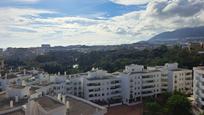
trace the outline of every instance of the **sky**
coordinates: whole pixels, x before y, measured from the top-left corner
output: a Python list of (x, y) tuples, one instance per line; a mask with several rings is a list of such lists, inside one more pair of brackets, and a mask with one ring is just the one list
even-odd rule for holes
[(42, 44), (50, 44), (53, 46), (84, 45), (106, 45), (127, 44), (147, 40), (156, 35), (162, 32), (175, 30), (176, 29), (187, 27), (195, 27), (204, 25), (204, 0), (0, 0), (0, 48), (13, 47), (26, 47), (39, 46)]

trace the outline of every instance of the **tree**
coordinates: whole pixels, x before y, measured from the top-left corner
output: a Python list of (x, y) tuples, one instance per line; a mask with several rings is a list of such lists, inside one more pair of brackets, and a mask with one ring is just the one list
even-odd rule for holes
[(162, 109), (162, 107), (156, 102), (147, 102), (145, 105), (146, 109), (148, 110), (146, 114), (149, 115), (159, 115)]
[(167, 111), (169, 115), (175, 115), (175, 113), (178, 115), (191, 115), (191, 105), (187, 98), (188, 97), (186, 97), (182, 95), (174, 95), (170, 97), (167, 102)]

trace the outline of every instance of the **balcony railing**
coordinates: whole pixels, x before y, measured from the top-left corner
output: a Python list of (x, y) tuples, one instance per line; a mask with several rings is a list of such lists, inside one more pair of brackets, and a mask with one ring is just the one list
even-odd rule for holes
[(204, 85), (201, 83), (199, 83), (199, 88), (203, 89), (204, 91)]
[(204, 77), (199, 77), (199, 80), (203, 82), (204, 82)]

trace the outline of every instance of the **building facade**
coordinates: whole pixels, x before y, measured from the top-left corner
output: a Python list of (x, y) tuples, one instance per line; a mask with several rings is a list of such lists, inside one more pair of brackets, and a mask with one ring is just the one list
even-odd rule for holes
[(189, 95), (193, 93), (193, 79), (192, 70), (186, 69), (184, 69), (178, 68), (178, 64), (176, 63), (174, 64), (170, 64), (166, 65), (168, 68), (168, 91), (171, 92), (178, 91), (183, 93)]
[(83, 82), (84, 94), (84, 98), (87, 100), (98, 103), (104, 105), (117, 103), (121, 103), (122, 96), (121, 93), (121, 83), (120, 79), (115, 76), (115, 75), (108, 73), (105, 71), (96, 69), (89, 72), (87, 78), (84, 78)]
[(148, 97), (151, 96), (156, 96), (161, 93), (161, 71), (155, 70), (150, 70), (144, 69), (144, 66), (138, 65), (130, 65), (131, 67), (126, 66), (126, 68), (122, 74), (120, 75), (122, 90), (123, 99), (123, 103), (128, 105), (140, 103), (142, 102), (142, 98)]
[(193, 70), (194, 72), (193, 73), (194, 77), (193, 82), (194, 83), (193, 86), (193, 96), (195, 100), (195, 102), (200, 108), (204, 109), (204, 67), (194, 67)]

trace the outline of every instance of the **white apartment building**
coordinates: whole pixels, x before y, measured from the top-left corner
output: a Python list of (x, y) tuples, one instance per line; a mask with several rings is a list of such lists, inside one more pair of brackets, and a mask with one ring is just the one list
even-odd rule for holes
[(187, 94), (192, 94), (193, 92), (193, 81), (192, 70), (178, 68), (178, 64), (176, 63), (172, 64), (168, 64), (164, 65), (168, 68), (168, 91), (171, 92), (177, 91)]
[(4, 61), (3, 58), (2, 60), (0, 56), (0, 72), (2, 72), (4, 67)]
[[(9, 75), (4, 76), (4, 79), (0, 80), (0, 89), (5, 89), (10, 84), (15, 83), (18, 85), (24, 85), (21, 87), (14, 87), (6, 90), (12, 94), (13, 90), (18, 91), (24, 91), (25, 93), (19, 94), (19, 97), (29, 95), (31, 99), (39, 96), (50, 95), (55, 96), (62, 95), (66, 96), (71, 95), (84, 98), (85, 100), (97, 103), (98, 104), (112, 106), (110, 105), (125, 104), (130, 105), (134, 104), (141, 103), (144, 98), (155, 97), (164, 92), (168, 90), (169, 92), (180, 91), (187, 94), (192, 94), (192, 70), (182, 69), (178, 68), (178, 63), (166, 64), (163, 66), (147, 67), (147, 69), (142, 65), (137, 65), (133, 64), (125, 67), (124, 71), (122, 72), (109, 73), (103, 70), (94, 69), (86, 73), (82, 73), (70, 75), (65, 74), (63, 75), (49, 75), (44, 73), (38, 72), (33, 75), (32, 73), (27, 75), (28, 72), (24, 71), (23, 74), (17, 73), (13, 73)], [(28, 95), (28, 90), (25, 86), (30, 86), (34, 93)]]
[[(0, 48), (0, 72), (1, 72), (3, 69), (4, 68), (4, 60), (3, 60), (3, 49)], [(0, 73), (1, 74), (1, 73)]]
[[(81, 78), (76, 78), (69, 80), (71, 81), (72, 93), (71, 94), (76, 96), (79, 97), (83, 97), (84, 96), (83, 93), (83, 79)], [(70, 85), (67, 85), (67, 87), (70, 87)]]
[(6, 91), (8, 97), (13, 98), (20, 98), (21, 99), (26, 98), (30, 96), (30, 88), (31, 87), (27, 86), (14, 85), (10, 86), (9, 86)]
[(163, 92), (167, 92), (168, 88), (168, 70), (166, 66), (156, 66), (154, 67), (147, 67), (147, 70), (151, 71), (156, 70), (162, 71), (161, 72), (161, 91)]
[(200, 108), (204, 109), (204, 67), (194, 67), (193, 69), (194, 73), (194, 77), (193, 82), (194, 83), (193, 86), (193, 96), (195, 100), (195, 102)]
[(111, 74), (106, 71), (96, 69), (88, 72), (88, 76), (83, 80), (84, 96), (85, 99), (90, 101), (98, 103), (104, 105), (116, 103), (121, 103), (122, 96), (121, 93), (121, 84), (120, 79), (115, 76), (116, 75)]
[(171, 93), (175, 91), (179, 91), (186, 94), (192, 94), (193, 81), (192, 70), (185, 69), (179, 68), (178, 67), (178, 63), (167, 63), (163, 66), (147, 67), (148, 70), (160, 70), (161, 72), (161, 87), (162, 92), (167, 92), (165, 91), (171, 92)]
[(54, 84), (52, 84), (53, 90), (52, 90), (54, 94), (55, 95), (56, 95), (60, 93), (63, 94), (71, 94), (79, 97), (83, 97), (83, 77), (79, 77), (77, 76), (82, 74), (75, 74), (74, 76), (63, 74), (65, 75), (54, 75), (50, 76), (50, 81), (48, 81)]
[(131, 66), (126, 66), (124, 72), (120, 75), (122, 91), (123, 103), (128, 105), (140, 103), (142, 100), (142, 98), (150, 96), (156, 96), (161, 93), (161, 72), (157, 70), (148, 70), (144, 69), (144, 66), (138, 65), (129, 65)]

